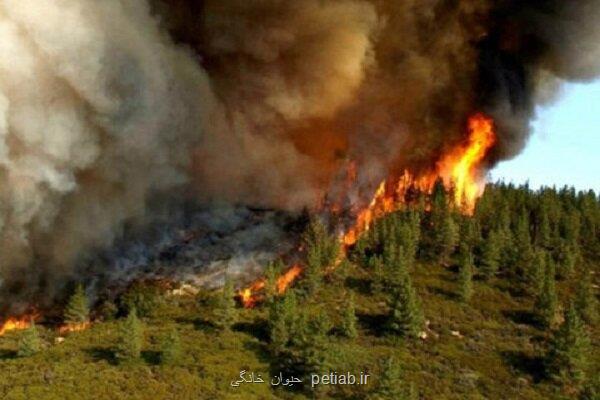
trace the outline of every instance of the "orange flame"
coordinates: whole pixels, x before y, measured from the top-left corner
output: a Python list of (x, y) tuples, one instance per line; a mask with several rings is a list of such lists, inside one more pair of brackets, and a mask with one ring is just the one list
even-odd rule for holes
[[(252, 308), (263, 298), (257, 294), (262, 290), (263, 290), (266, 284), (266, 278), (261, 278), (248, 287), (241, 290), (238, 294), (240, 301), (245, 308)], [(304, 268), (299, 264), (295, 264), (282, 275), (278, 277), (276, 284), (276, 290), (278, 294), (283, 294), (302, 272)]]
[(77, 332), (85, 330), (92, 326), (90, 321), (83, 321), (85, 322), (77, 323), (65, 324), (61, 326), (58, 330), (61, 335), (72, 332)]
[(496, 137), (494, 131), (493, 120), (483, 114), (478, 113), (469, 118), (468, 125), (469, 136), (466, 145), (457, 148), (442, 159), (438, 164), (439, 177), (441, 176), (447, 186), (454, 186), (454, 201), (455, 205), (462, 207), (465, 212), (469, 214), (473, 212), (477, 198), (482, 194), (484, 186), (484, 182), (480, 174), (481, 163), (490, 149), (496, 143)]
[(29, 328), (34, 320), (40, 316), (36, 313), (32, 313), (17, 317), (11, 317), (7, 318), (0, 328), (0, 336), (2, 336), (6, 333), (10, 331), (17, 330), (23, 330)]
[[(477, 113), (471, 116), (468, 121), (468, 137), (464, 144), (453, 149), (442, 157), (435, 165), (435, 169), (415, 177), (407, 170), (397, 179), (389, 179), (381, 182), (374, 194), (372, 200), (366, 208), (358, 212), (355, 224), (341, 235), (340, 242), (343, 252), (355, 243), (361, 234), (369, 230), (375, 220), (391, 212), (398, 210), (405, 202), (407, 190), (414, 188), (426, 193), (431, 193), (437, 179), (442, 177), (445, 187), (454, 189), (454, 205), (460, 208), (464, 213), (469, 214), (473, 212), (476, 201), (483, 192), (485, 182), (481, 173), (483, 160), (496, 141), (493, 122), (491, 118), (481, 113)], [(261, 298), (258, 294), (265, 286), (264, 277), (239, 292), (239, 297), (244, 307), (249, 308), (254, 307)], [(278, 279), (277, 289), (280, 294), (300, 275), (303, 267), (299, 265), (295, 265)], [(352, 163), (348, 174), (349, 180), (353, 181), (356, 176), (356, 165)]]

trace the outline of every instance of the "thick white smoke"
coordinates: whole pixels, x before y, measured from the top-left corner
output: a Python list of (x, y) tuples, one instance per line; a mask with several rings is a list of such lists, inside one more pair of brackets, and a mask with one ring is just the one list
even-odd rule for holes
[(27, 275), (42, 276), (41, 271), (68, 267), (83, 250), (110, 243), (124, 221), (144, 215), (149, 194), (170, 189), (185, 182), (190, 150), (203, 134), (203, 113), (212, 102), (206, 76), (191, 55), (171, 44), (151, 17), (146, 1), (94, 0), (1, 0), (0, 5), (0, 242), (2, 291), (10, 290), (10, 280), (25, 280)]

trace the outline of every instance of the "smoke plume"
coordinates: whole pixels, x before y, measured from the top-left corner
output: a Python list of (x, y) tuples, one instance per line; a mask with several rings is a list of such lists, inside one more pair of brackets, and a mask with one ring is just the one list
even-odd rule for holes
[(113, 244), (128, 226), (146, 226), (156, 212), (150, 204), (177, 204), (191, 200), (200, 204), (238, 204), (296, 211), (317, 206), (324, 196), (341, 193), (338, 183), (349, 162), (356, 162), (359, 187), (371, 188), (383, 178), (407, 168), (417, 170), (429, 167), (445, 150), (463, 140), (467, 116), (480, 110), (494, 116), (499, 138), (487, 166), (516, 155), (526, 143), (535, 105), (550, 101), (564, 80), (592, 80), (600, 71), (600, 4), (597, 0), (504, 1), (280, 0), (0, 0), (0, 303), (11, 304), (34, 293), (51, 294), (81, 259)]

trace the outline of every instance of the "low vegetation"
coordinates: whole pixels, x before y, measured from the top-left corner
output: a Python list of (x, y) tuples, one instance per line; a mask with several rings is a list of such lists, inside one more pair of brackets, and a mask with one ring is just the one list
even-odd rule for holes
[[(265, 301), (252, 309), (242, 309), (234, 303), (231, 281), (219, 292), (200, 291), (196, 296), (173, 296), (154, 288), (134, 287), (115, 303), (104, 303), (96, 309), (106, 317), (97, 319), (89, 329), (59, 337), (53, 326), (35, 325), (24, 331), (13, 331), (0, 338), (0, 398), (5, 399), (296, 399), (311, 398), (356, 399), (598, 399), (600, 364), (597, 287), (600, 255), (600, 201), (594, 193), (576, 193), (571, 189), (531, 191), (526, 187), (490, 184), (472, 216), (465, 216), (451, 205), (450, 195), (438, 187), (429, 199), (421, 199), (377, 221), (348, 252), (335, 271), (330, 268), (338, 257), (335, 240), (317, 221), (312, 222), (305, 236), (307, 275), (281, 296), (275, 289), (275, 278), (282, 268), (280, 261), (268, 266)], [(273, 388), (268, 382), (280, 373), (307, 380), (312, 373), (330, 373), (368, 373), (373, 379), (366, 385), (301, 385)], [(89, 318), (84, 289), (78, 288), (68, 305), (64, 320), (76, 322)], [(243, 370), (262, 374), (266, 383), (231, 386)]]

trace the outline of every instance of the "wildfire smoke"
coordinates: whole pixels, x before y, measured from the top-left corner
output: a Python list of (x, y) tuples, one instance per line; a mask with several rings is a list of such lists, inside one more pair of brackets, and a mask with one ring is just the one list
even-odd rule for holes
[[(355, 223), (342, 235), (340, 240), (341, 254), (345, 254), (348, 248), (356, 243), (361, 234), (370, 229), (374, 221), (396, 210), (405, 205), (407, 189), (414, 188), (424, 193), (431, 193), (438, 178), (442, 179), (447, 188), (454, 192), (453, 205), (464, 213), (469, 214), (473, 212), (477, 199), (483, 192), (485, 184), (481, 163), (496, 141), (496, 137), (492, 119), (481, 113), (473, 114), (468, 120), (466, 143), (453, 149), (438, 162), (434, 171), (416, 177), (406, 170), (398, 179), (391, 179), (381, 182), (368, 206), (358, 212)], [(248, 287), (241, 290), (238, 295), (243, 307), (252, 308), (261, 300), (260, 293), (266, 287), (264, 278), (256, 281)], [(277, 294), (283, 294), (286, 290), (301, 273), (303, 267), (297, 263), (277, 280)]]
[[(0, 315), (21, 314), (32, 301), (44, 308), (62, 295), (69, 280), (90, 280), (125, 263), (121, 260), (98, 263), (98, 253), (120, 241), (126, 234), (156, 223), (157, 215), (170, 215), (189, 202), (201, 207), (224, 204), (298, 213), (305, 208), (316, 214), (324, 199), (335, 199), (339, 211), (354, 210), (358, 215), (355, 227), (344, 233), (349, 244), (380, 214), (393, 209), (404, 184), (428, 189), (437, 176), (455, 187), (455, 201), (470, 210), (479, 191), (480, 178), (499, 161), (516, 155), (526, 143), (535, 106), (551, 99), (562, 82), (589, 80), (600, 73), (600, 4), (597, 0), (524, 2), (513, 0), (420, 1), (362, 0), (243, 1), (239, 0), (0, 0), (0, 277)], [(464, 124), (475, 109), (493, 119), (494, 139), (487, 118), (472, 118), (471, 130), (483, 133), (465, 140)]]

